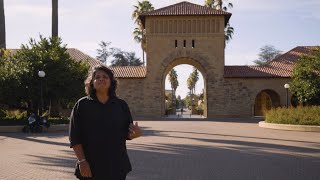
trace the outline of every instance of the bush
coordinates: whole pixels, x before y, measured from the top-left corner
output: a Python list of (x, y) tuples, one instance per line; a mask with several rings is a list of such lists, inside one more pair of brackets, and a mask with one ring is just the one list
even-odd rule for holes
[[(0, 126), (7, 126), (22, 125), (26, 125), (27, 123), (28, 116), (26, 111), (16, 110), (7, 110), (9, 111), (1, 110), (0, 108)], [(49, 123), (54, 125), (57, 124), (69, 124), (69, 119), (68, 117), (54, 118), (50, 118), (49, 116), (48, 121)]]
[(19, 110), (7, 110), (6, 113), (6, 118), (19, 120), (26, 119), (27, 119), (27, 111)]
[(280, 108), (272, 109), (266, 112), (266, 117), (265, 121), (269, 123), (283, 124), (304, 125), (320, 125), (320, 106), (299, 106), (295, 108), (294, 107), (284, 108)]
[(0, 110), (0, 119), (2, 119), (6, 117), (6, 111), (1, 109)]
[(49, 123), (54, 125), (55, 124), (69, 124), (69, 118), (67, 117), (62, 117), (60, 118), (48, 118), (48, 121)]

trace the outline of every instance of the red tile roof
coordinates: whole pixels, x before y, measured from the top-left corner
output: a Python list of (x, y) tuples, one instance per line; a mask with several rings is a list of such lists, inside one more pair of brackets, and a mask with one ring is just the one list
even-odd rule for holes
[(91, 67), (103, 64), (99, 61), (86, 54), (79, 50), (74, 48), (68, 48), (67, 51), (70, 56), (77, 61), (84, 61), (88, 63)]
[(143, 24), (144, 27), (145, 23), (145, 17), (148, 16), (207, 16), (218, 15), (225, 16), (225, 25), (228, 22), (232, 14), (221, 10), (215, 10), (209, 7), (204, 6), (184, 1), (182, 2), (165, 7), (148, 12), (144, 13), (139, 16)]
[(116, 78), (145, 78), (146, 76), (146, 67), (144, 66), (119, 66), (115, 67), (108, 67), (113, 71)]
[[(80, 61), (84, 61), (88, 63), (91, 67), (96, 66), (102, 64), (101, 62), (95, 59), (79, 50), (74, 48), (69, 48), (68, 47), (67, 52), (70, 56), (70, 57), (79, 62)], [(10, 54), (15, 54), (19, 49), (6, 49), (12, 53)]]
[(225, 66), (224, 71), (224, 77), (229, 78), (277, 78), (275, 77), (281, 78), (285, 77), (286, 78), (290, 78), (292, 75), (295, 64), (301, 57), (303, 55), (305, 55), (312, 54), (315, 49), (320, 47), (320, 46), (299, 46), (278, 57), (271, 61), (265, 65), (259, 66)]

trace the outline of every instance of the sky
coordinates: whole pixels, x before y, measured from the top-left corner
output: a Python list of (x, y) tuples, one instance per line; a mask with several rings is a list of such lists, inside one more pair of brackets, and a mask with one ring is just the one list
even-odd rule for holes
[[(228, 0), (233, 4), (233, 8), (228, 11), (232, 13), (230, 21), (231, 26), (234, 27), (235, 32), (232, 39), (225, 49), (225, 65), (252, 65), (254, 60), (258, 58), (259, 49), (265, 45), (272, 45), (281, 51), (286, 52), (297, 46), (305, 46), (320, 45), (320, 0), (309, 0), (305, 1), (297, 0)], [(133, 9), (133, 5), (137, 4), (137, 0), (59, 0), (59, 35), (68, 48), (76, 48), (95, 58), (99, 42), (104, 41), (112, 42), (111, 46), (119, 48), (123, 50), (136, 52), (137, 56), (141, 58), (141, 53), (140, 45), (134, 42), (132, 32), (135, 26), (131, 18)], [(4, 0), (6, 23), (6, 35), (7, 48), (19, 48), (21, 44), (27, 44), (30, 38), (38, 38), (40, 34), (46, 37), (51, 36), (51, 0)], [(192, 66), (184, 65), (180, 65), (175, 68), (178, 73), (179, 86), (177, 90), (177, 94), (184, 98), (188, 91), (186, 84), (186, 80), (192, 70)], [(150, 0), (156, 9), (170, 5), (182, 1), (174, 0)], [(203, 80), (201, 76), (196, 87), (196, 93), (200, 92), (203, 88)], [(203, 5), (205, 0), (191, 0), (188, 2)], [(170, 89), (170, 84), (166, 80), (166, 89)]]

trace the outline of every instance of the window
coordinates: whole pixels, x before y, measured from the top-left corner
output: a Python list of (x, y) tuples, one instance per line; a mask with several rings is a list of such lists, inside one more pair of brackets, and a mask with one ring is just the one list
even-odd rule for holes
[(186, 40), (184, 40), (183, 43), (183, 47), (186, 48)]
[(195, 40), (192, 40), (192, 48), (195, 48)]
[(178, 43), (176, 39), (175, 41), (175, 48), (179, 47), (178, 46)]

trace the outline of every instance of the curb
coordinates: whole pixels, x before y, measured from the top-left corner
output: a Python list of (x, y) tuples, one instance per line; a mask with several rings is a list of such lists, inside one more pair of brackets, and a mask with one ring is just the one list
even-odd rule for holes
[(296, 125), (282, 124), (268, 123), (264, 121), (260, 121), (259, 123), (259, 127), (266, 128), (281, 130), (295, 131), (312, 132), (320, 132), (320, 126), (304, 125)]
[[(0, 126), (0, 133), (7, 133), (22, 132), (22, 130), (24, 126)], [(45, 128), (44, 131), (47, 132), (51, 132), (64, 131), (68, 131), (69, 129), (69, 124), (61, 124), (59, 125), (52, 125), (46, 130)]]

